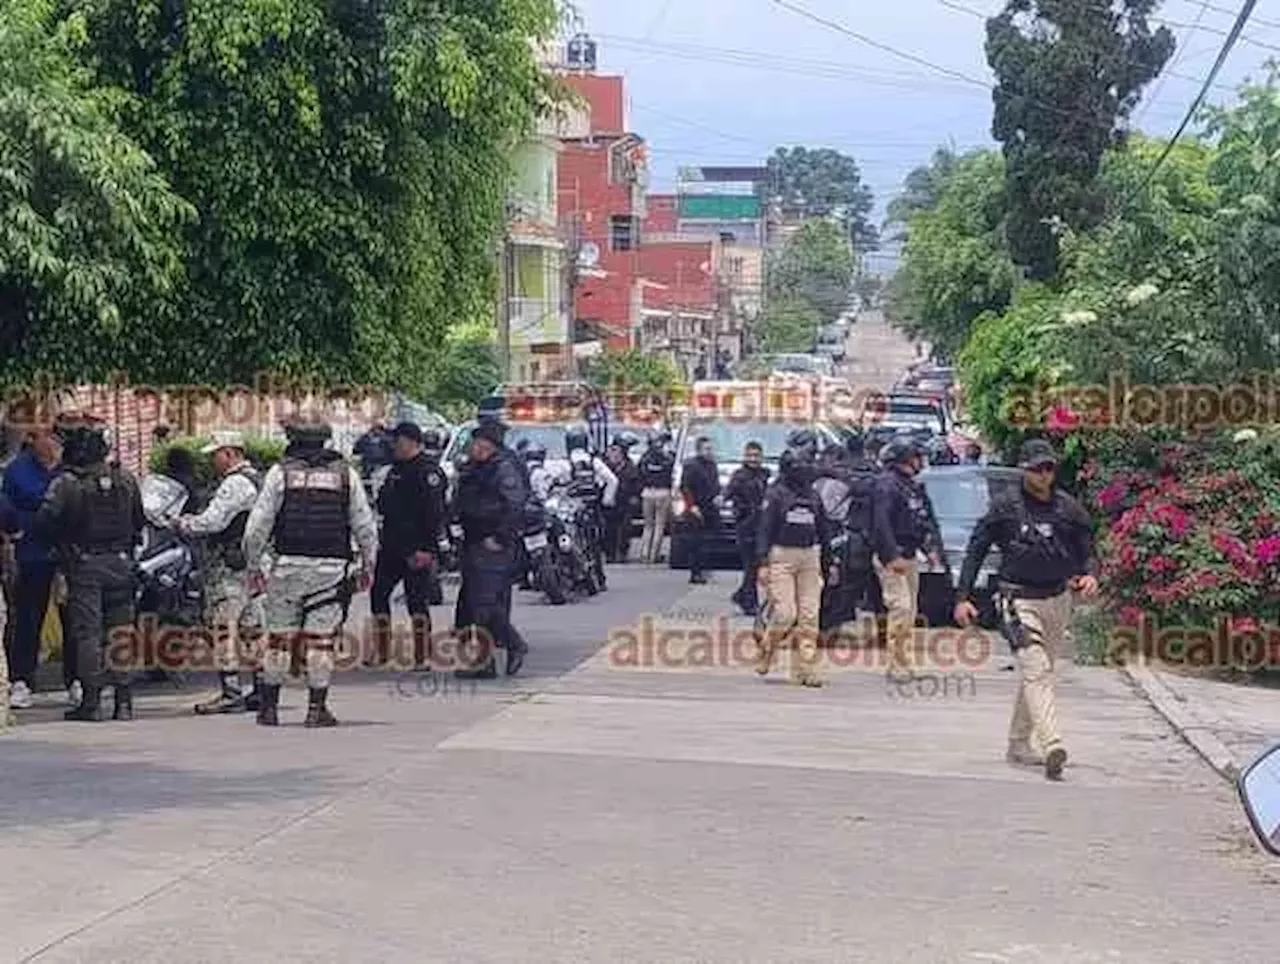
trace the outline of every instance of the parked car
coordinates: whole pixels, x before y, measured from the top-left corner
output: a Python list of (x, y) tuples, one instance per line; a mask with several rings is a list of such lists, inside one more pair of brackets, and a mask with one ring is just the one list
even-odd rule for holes
[[(952, 626), (956, 589), (968, 543), (976, 524), (997, 496), (1018, 491), (1022, 483), (1022, 473), (1016, 468), (985, 465), (929, 466), (919, 477), (932, 501), (941, 532), (946, 565), (942, 566), (921, 565), (919, 608), (931, 626)], [(981, 626), (994, 629), (998, 623), (993, 598), (1000, 553), (993, 547), (979, 572), (973, 600), (979, 607)]]
[(831, 358), (816, 354), (803, 354), (798, 353), (777, 355), (772, 360), (772, 373), (777, 374), (792, 374), (815, 375), (825, 377), (834, 377), (835, 373)]
[[(681, 472), (684, 462), (696, 455), (696, 440), (702, 436), (709, 437), (715, 450), (721, 490), (726, 486), (734, 470), (741, 465), (743, 449), (748, 442), (757, 442), (764, 448), (764, 464), (775, 479), (780, 459), (787, 446), (787, 439), (794, 431), (807, 428), (817, 432), (820, 450), (843, 444), (840, 434), (827, 425), (796, 421), (792, 422), (767, 419), (740, 421), (708, 417), (690, 419), (684, 426), (677, 441), (677, 457), (672, 512), (670, 567), (677, 569), (688, 568), (688, 547), (682, 524), (687, 509), (679, 493)], [(707, 544), (705, 560), (708, 568), (739, 569), (740, 565), (736, 544), (733, 508), (731, 504), (722, 500), (720, 507), (720, 525), (711, 535)]]

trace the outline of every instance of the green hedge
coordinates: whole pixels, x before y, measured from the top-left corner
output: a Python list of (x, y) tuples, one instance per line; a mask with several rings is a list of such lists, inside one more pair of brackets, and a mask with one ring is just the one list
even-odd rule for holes
[[(149, 466), (152, 472), (163, 473), (167, 455), (172, 448), (184, 449), (190, 453), (195, 466), (197, 485), (206, 486), (217, 480), (210, 456), (201, 453), (201, 448), (209, 442), (209, 437), (176, 437), (153, 447), (149, 457)], [(252, 436), (245, 436), (246, 455), (255, 466), (264, 470), (282, 459), (286, 445), (285, 440)]]

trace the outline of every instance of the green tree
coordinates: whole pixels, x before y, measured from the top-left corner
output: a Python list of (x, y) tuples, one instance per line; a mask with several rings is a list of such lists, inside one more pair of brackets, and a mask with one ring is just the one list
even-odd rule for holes
[(935, 190), (937, 200), (909, 215), (902, 263), (889, 287), (888, 314), (893, 323), (911, 337), (927, 341), (946, 356), (953, 355), (964, 344), (974, 320), (985, 313), (1002, 311), (1011, 299), (1016, 273), (1006, 249), (1003, 214), (1003, 160), (997, 152), (982, 149), (959, 157)]
[(589, 361), (587, 368), (587, 378), (595, 387), (620, 391), (643, 391), (668, 392), (683, 379), (670, 360), (632, 349), (624, 352), (608, 352)]
[(472, 418), (479, 403), (502, 381), (501, 367), (492, 332), (485, 323), (466, 323), (450, 329), (446, 338), (444, 351), (434, 353), (425, 399), (430, 405), (453, 419)]
[(139, 5), (131, 0), (61, 0), (88, 21), (89, 53), (99, 81), (132, 94), (127, 129), (156, 159), (179, 193), (196, 205), (200, 218), (184, 238), (188, 281), (176, 299), (158, 305), (134, 338), (132, 372), (155, 378), (238, 382), (264, 369), (403, 389), (430, 378), (432, 350), (452, 324), (488, 316), (494, 299), (494, 243), (503, 219), (510, 150), (548, 101), (551, 89), (529, 42), (553, 29), (555, 0), (509, 0), (480, 4), (448, 0), (391, 0), (384, 4), (193, 0), (186, 4)]
[(779, 255), (771, 260), (768, 271), (768, 294), (770, 299), (803, 300), (815, 308), (820, 324), (832, 322), (849, 306), (857, 265), (853, 249), (841, 226), (833, 220), (819, 219), (805, 222), (788, 241)]
[(761, 316), (757, 321), (754, 333), (757, 351), (767, 354), (812, 351), (822, 319), (819, 312), (812, 303), (802, 297), (786, 296), (770, 300)]
[(83, 16), (56, 17), (42, 0), (0, 0), (0, 380), (10, 384), (28, 382), (39, 370), (61, 380), (85, 373), (105, 374), (128, 359), (130, 344), (147, 323), (153, 305), (168, 298), (182, 275), (182, 249), (175, 234), (195, 213), (172, 191), (150, 156), (120, 130), (119, 117), (129, 106), (128, 97), (97, 84), (76, 58), (86, 38)]
[(1164, 26), (1152, 32), (1148, 18), (1157, 0), (1116, 0), (1115, 4), (1088, 0), (1008, 0), (1003, 13), (987, 21), (986, 57), (996, 77), (992, 134), (1002, 145), (1006, 161), (1007, 231), (1011, 256), (1035, 280), (1051, 279), (1058, 269), (1055, 223), (1079, 230), (1097, 225), (1105, 213), (1104, 198), (1096, 182), (1104, 154), (1121, 142), (1122, 125), (1136, 105), (1145, 86), (1159, 74), (1175, 48), (1173, 34)]
[(780, 200), (783, 215), (793, 218), (816, 218), (837, 217), (844, 225), (850, 241), (858, 251), (873, 251), (879, 244), (878, 231), (869, 218), (875, 203), (872, 192), (863, 182), (860, 169), (854, 159), (830, 148), (810, 149), (803, 147), (788, 148), (780, 147), (768, 161), (770, 192)]
[(930, 163), (913, 169), (904, 180), (902, 193), (892, 199), (887, 207), (885, 228), (895, 229), (894, 240), (903, 240), (906, 236), (906, 228), (912, 215), (918, 212), (933, 210), (941, 200), (941, 194), (959, 162), (959, 157), (950, 148), (940, 148), (935, 151)]

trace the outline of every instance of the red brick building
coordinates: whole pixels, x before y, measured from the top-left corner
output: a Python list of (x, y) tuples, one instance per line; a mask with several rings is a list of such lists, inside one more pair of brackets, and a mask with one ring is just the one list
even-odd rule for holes
[(587, 137), (566, 139), (558, 159), (557, 202), (571, 242), (580, 253), (579, 264), (584, 267), (574, 287), (575, 342), (596, 343), (602, 348), (622, 350), (632, 346), (639, 327), (642, 288), (639, 256), (647, 180), (647, 153), (643, 139), (626, 131), (624, 78), (574, 72), (563, 77), (568, 86), (587, 103), (591, 120)]

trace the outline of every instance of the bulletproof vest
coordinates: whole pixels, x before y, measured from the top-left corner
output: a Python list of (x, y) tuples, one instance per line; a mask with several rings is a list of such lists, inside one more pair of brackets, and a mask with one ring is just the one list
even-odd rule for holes
[(649, 488), (671, 488), (674, 464), (670, 456), (659, 450), (650, 450), (643, 455), (639, 467), (643, 486)]
[(137, 535), (134, 518), (134, 490), (119, 469), (99, 464), (76, 474), (74, 491), (75, 509), (71, 514), (72, 524), (70, 528), (73, 544), (86, 553), (126, 552), (132, 550)]
[(349, 518), (349, 471), (337, 452), (323, 450), (317, 453), (300, 454), (286, 458), (282, 464), (284, 479), (284, 495), (272, 535), (273, 548), (281, 555), (343, 559), (351, 559), (351, 534)]
[(932, 522), (927, 499), (922, 485), (895, 470), (893, 474), (912, 528), (922, 541), (926, 540), (932, 531)]
[(1071, 574), (1071, 548), (1064, 536), (1064, 526), (1060, 510), (1060, 503), (1056, 495), (1052, 506), (1046, 506), (1046, 513), (1038, 522), (1027, 506), (1026, 497), (1020, 494), (1014, 503), (1016, 512), (1016, 532), (1008, 547), (1002, 550), (1002, 568), (1012, 580), (1034, 584), (1050, 579), (1065, 578)]
[[(237, 514), (223, 531), (212, 534), (209, 538), (209, 544), (215, 555), (229, 568), (237, 571), (247, 568), (247, 562), (243, 554), (242, 543), (244, 533), (251, 509), (246, 509)], [(252, 465), (244, 465), (229, 473), (227, 478), (238, 475), (250, 481), (256, 491), (261, 491), (262, 479), (260, 474)]]
[(597, 484), (594, 459), (574, 460), (570, 461), (570, 482), (569, 489), (571, 494), (576, 497), (591, 500), (597, 499), (600, 495)]
[(846, 527), (852, 532), (858, 532), (870, 537), (873, 526), (873, 516), (875, 477), (873, 470), (855, 468), (849, 472), (848, 510), (845, 519)]
[(816, 494), (811, 491), (796, 492), (784, 486), (782, 495), (783, 501), (781, 508), (781, 524), (776, 538), (779, 545), (805, 548), (818, 544), (818, 517), (821, 510), (820, 502)]

